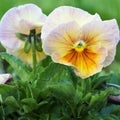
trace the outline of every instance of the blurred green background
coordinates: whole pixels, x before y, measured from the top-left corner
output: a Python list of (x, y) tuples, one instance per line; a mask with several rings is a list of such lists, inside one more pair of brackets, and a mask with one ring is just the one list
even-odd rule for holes
[[(0, 19), (6, 11), (11, 8), (15, 6), (17, 6), (23, 4), (29, 3), (33, 3), (37, 5), (42, 8), (43, 12), (48, 15), (51, 11), (53, 11), (56, 7), (64, 5), (72, 6), (80, 8), (87, 11), (92, 14), (95, 14), (96, 12), (100, 15), (103, 20), (108, 19), (113, 19), (113, 18), (117, 19), (119, 25), (120, 27), (120, 0), (2, 0), (0, 6)], [(117, 49), (116, 56), (114, 62), (108, 67), (104, 69), (107, 71), (113, 71), (119, 73), (120, 73), (120, 44), (118, 44)], [(1, 45), (0, 47), (0, 51), (4, 51), (3, 47)]]

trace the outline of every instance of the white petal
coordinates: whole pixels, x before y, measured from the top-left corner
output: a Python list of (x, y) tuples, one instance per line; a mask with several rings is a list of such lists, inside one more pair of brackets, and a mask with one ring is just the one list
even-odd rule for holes
[(7, 11), (5, 14), (2, 18), (0, 24), (0, 40), (3, 46), (10, 49), (20, 49), (23, 45), (23, 41), (19, 40), (16, 36), (16, 35), (14, 34), (19, 33), (29, 34), (30, 29), (32, 29), (36, 27), (41, 27), (43, 24), (46, 18), (46, 17), (42, 12), (40, 8), (33, 4), (27, 4), (17, 7), (15, 7)]
[(47, 18), (44, 26), (43, 27), (42, 32), (42, 36), (41, 36), (44, 41), (45, 39), (49, 33), (59, 25), (65, 23), (72, 21), (75, 21), (81, 26), (94, 19), (100, 20), (100, 18), (98, 14), (92, 15), (85, 11), (78, 8), (71, 7), (67, 6), (64, 6), (56, 8), (53, 12), (51, 12)]
[(12, 75), (10, 74), (0, 74), (0, 84), (5, 84), (8, 80), (12, 78)]

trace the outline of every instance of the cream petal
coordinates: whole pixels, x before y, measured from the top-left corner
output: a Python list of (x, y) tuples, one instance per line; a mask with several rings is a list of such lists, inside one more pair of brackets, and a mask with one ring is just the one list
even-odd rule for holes
[(40, 8), (33, 4), (26, 4), (21, 6), (20, 6), (12, 8), (13, 9), (8, 10), (2, 18), (0, 24), (0, 40), (3, 46), (10, 49), (16, 49), (16, 50), (21, 48), (22, 45), (23, 47), (23, 41), (19, 40), (16, 36), (15, 34), (18, 33), (25, 33), (23, 34), (29, 33), (30, 29), (32, 29), (36, 27), (41, 27), (43, 24), (46, 18), (46, 17), (42, 12)]
[(111, 64), (113, 61), (115, 57), (116, 53), (116, 47), (115, 47), (111, 49), (109, 49), (108, 54), (106, 57), (106, 58), (104, 62), (104, 67), (105, 67)]
[(104, 39), (107, 40), (103, 43), (105, 44), (107, 49), (108, 49), (108, 54), (104, 62), (104, 67), (105, 67), (112, 63), (114, 59), (116, 52), (116, 46), (118, 43), (120, 39), (120, 35), (119, 30), (117, 23), (118, 22), (114, 19), (112, 20), (110, 20), (104, 21), (105, 26), (104, 31), (105, 29), (104, 33), (105, 31), (109, 37), (109, 39)]
[(78, 42), (80, 35), (82, 38), (82, 34), (80, 30), (79, 25), (75, 22), (68, 22), (70, 23), (60, 25), (50, 33), (46, 39), (46, 40), (43, 41), (43, 45), (42, 46), (45, 53), (53, 57), (53, 60), (56, 61), (65, 54), (70, 50), (74, 47), (73, 46), (76, 42), (77, 40)]
[(10, 74), (5, 73), (7, 74), (0, 74), (0, 84), (5, 84), (8, 80), (12, 78), (12, 75)]
[(98, 14), (92, 15), (85, 11), (78, 8), (76, 8), (68, 6), (62, 6), (57, 8), (52, 12), (50, 13), (46, 20), (45, 24), (42, 29), (42, 36), (41, 36), (43, 41), (44, 41), (48, 34), (59, 25), (65, 23), (72, 21), (75, 21), (81, 26), (89, 22), (94, 19), (101, 20)]
[(91, 49), (99, 49), (101, 47), (105, 47), (109, 52), (109, 49), (114, 48), (115, 48), (115, 47), (117, 44), (119, 40), (119, 31), (117, 23), (116, 24), (115, 20), (110, 20), (106, 22), (105, 20), (105, 22), (101, 21), (92, 21), (89, 23), (88, 23), (82, 27), (83, 32), (84, 34), (84, 38), (86, 41), (88, 46), (87, 47)]
[(111, 38), (112, 40), (113, 38), (113, 42), (114, 40), (116, 44), (119, 42), (120, 38), (120, 33), (118, 25), (116, 20), (114, 19), (110, 20), (103, 21), (105, 26), (104, 27), (104, 32), (109, 34)]
[(37, 6), (33, 4), (25, 4), (27, 5), (20, 6), (18, 7), (19, 17), (20, 15), (22, 19), (21, 20), (23, 19), (24, 20), (31, 24), (29, 27), (28, 25), (29, 29), (34, 29), (31, 27), (39, 26), (37, 27), (41, 27), (44, 23), (46, 19), (46, 15), (42, 13), (41, 9)]
[(84, 27), (83, 25), (83, 33), (85, 33), (86, 38), (84, 39), (88, 39), (87, 44), (88, 44), (87, 48), (95, 50), (99, 49), (101, 47), (105, 47), (103, 48), (107, 49), (108, 53), (104, 62), (104, 66), (108, 66), (114, 59), (116, 50), (116, 46), (119, 40), (119, 29), (117, 23), (115, 19), (111, 20), (103, 21), (96, 21), (92, 22), (92, 20), (88, 25), (87, 23)]

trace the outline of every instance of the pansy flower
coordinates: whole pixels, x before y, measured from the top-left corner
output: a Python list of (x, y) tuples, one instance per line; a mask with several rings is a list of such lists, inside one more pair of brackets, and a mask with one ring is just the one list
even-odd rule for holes
[(73, 66), (75, 73), (82, 78), (86, 78), (92, 75), (101, 71), (103, 67), (108, 66), (113, 61), (115, 56), (116, 46), (119, 40), (119, 31), (117, 23), (115, 19), (110, 20), (102, 21), (99, 15), (98, 14), (92, 15), (85, 11), (81, 10), (82, 9), (66, 6), (62, 6), (57, 8), (48, 16), (48, 17), (42, 29), (42, 42), (44, 51), (46, 54), (51, 56), (54, 62), (59, 63), (70, 66)]
[(12, 75), (8, 73), (4, 74), (0, 74), (0, 84), (4, 84), (9, 82), (10, 80), (11, 82), (12, 76)]
[[(37, 41), (35, 42), (41, 42), (41, 29), (45, 21), (46, 17), (46, 15), (44, 15), (39, 7), (33, 4), (26, 4), (16, 7), (12, 8), (6, 12), (4, 16), (2, 18), (0, 24), (0, 41), (5, 48), (7, 52), (14, 55), (18, 57), (26, 63), (31, 65), (32, 63), (32, 52), (30, 44), (31, 41), (27, 40), (29, 39), (30, 31), (33, 29), (37, 37)], [(42, 60), (45, 56), (44, 52), (39, 50), (36, 52), (36, 56), (37, 60), (38, 61)]]

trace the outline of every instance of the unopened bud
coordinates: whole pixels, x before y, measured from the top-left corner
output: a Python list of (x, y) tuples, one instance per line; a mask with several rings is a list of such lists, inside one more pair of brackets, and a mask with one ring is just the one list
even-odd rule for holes
[(26, 39), (25, 43), (24, 48), (25, 53), (29, 53), (29, 52), (31, 48), (31, 43), (29, 43)]
[(28, 35), (27, 35), (20, 33), (16, 33), (16, 37), (21, 40), (24, 41), (28, 39)]
[(44, 51), (42, 49), (42, 43), (43, 42), (39, 41), (37, 42), (36, 43), (36, 50), (40, 52)]

